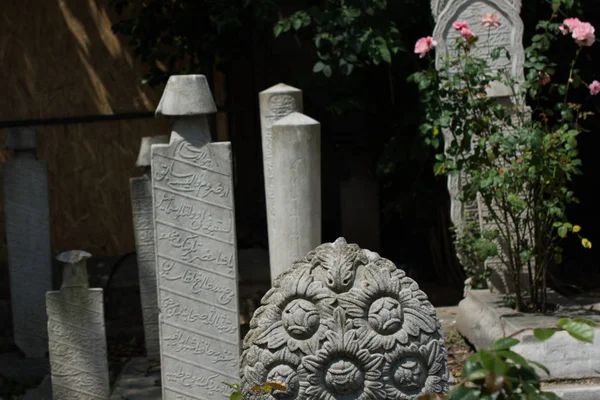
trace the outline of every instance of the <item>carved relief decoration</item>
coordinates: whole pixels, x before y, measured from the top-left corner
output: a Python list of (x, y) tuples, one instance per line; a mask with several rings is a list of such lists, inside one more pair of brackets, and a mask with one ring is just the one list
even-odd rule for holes
[(445, 393), (448, 389), (447, 354), (435, 310), (415, 281), (409, 278), (390, 261), (339, 238), (333, 243), (322, 244), (279, 276), (272, 288), (263, 298), (261, 307), (254, 313), (249, 332), (244, 340), (241, 369), (242, 382), (247, 387), (270, 381), (284, 382), (287, 386), (287, 391), (274, 391), (270, 396), (277, 399), (415, 399), (420, 393)]

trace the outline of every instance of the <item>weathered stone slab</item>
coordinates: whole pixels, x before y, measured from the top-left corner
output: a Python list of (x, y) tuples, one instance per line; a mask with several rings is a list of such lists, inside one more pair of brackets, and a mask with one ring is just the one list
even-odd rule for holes
[[(518, 313), (504, 305), (503, 295), (490, 293), (486, 290), (474, 290), (469, 292), (466, 298), (460, 302), (457, 323), (457, 329), (478, 349), (490, 348), (495, 340), (503, 336), (503, 330), (507, 336), (523, 328), (546, 328), (555, 327), (558, 319), (584, 317), (600, 323), (600, 315), (592, 310), (600, 307), (600, 302), (593, 306), (590, 312), (590, 303), (583, 307), (555, 293), (549, 294), (548, 301), (560, 305), (560, 309), (553, 315)], [(550, 377), (540, 370), (539, 374), (542, 379), (574, 379), (596, 377), (600, 368), (600, 348), (596, 343), (592, 344), (580, 342), (571, 337), (564, 331), (555, 333), (552, 338), (544, 342), (537, 341), (530, 330), (516, 336), (522, 342), (512, 349), (524, 357), (538, 362), (546, 366), (550, 372)], [(600, 328), (595, 328), (595, 338), (600, 334)]]
[(37, 144), (36, 134), (33, 128), (14, 128), (9, 130), (5, 147), (14, 151), (13, 159), (3, 164), (3, 180), (4, 206), (6, 225), (6, 236), (11, 293), (14, 339), (15, 343), (29, 358), (44, 358), (48, 350), (47, 341), (45, 307), (44, 303), (46, 292), (52, 289), (52, 268), (51, 263), (48, 185), (47, 162), (35, 159), (35, 148)]
[(293, 113), (272, 124), (272, 144), (274, 172), (272, 179), (274, 194), (272, 206), (277, 218), (269, 222), (273, 227), (277, 235), (269, 238), (271, 280), (273, 281), (296, 260), (313, 249), (321, 243), (321, 163), (320, 140), (320, 123), (301, 113)]
[[(294, 112), (303, 113), (303, 99), (301, 90), (284, 84), (278, 84), (259, 93), (259, 102), (261, 126), (265, 189), (269, 243), (270, 261), (271, 268), (277, 268), (272, 260), (276, 246), (271, 244), (278, 238), (278, 233), (275, 231), (277, 222), (275, 207), (275, 186), (273, 180), (276, 169), (275, 169), (273, 156), (272, 125), (278, 120)], [(270, 279), (273, 281), (277, 277), (272, 274)]]
[[(152, 145), (153, 197), (157, 261), (157, 283), (158, 289), (162, 388), (163, 400), (228, 398), (230, 391), (222, 382), (238, 382), (239, 359), (239, 322), (237, 276), (237, 262), (231, 148), (230, 142), (210, 143), (210, 134), (206, 115), (214, 112), (214, 106), (206, 80), (202, 75), (171, 76), (160, 104), (169, 100), (174, 105), (169, 108), (158, 108), (157, 115), (175, 116), (169, 145)], [(193, 107), (178, 98), (179, 91), (184, 98), (200, 98)]]
[(156, 277), (155, 235), (153, 221), (152, 188), (150, 165), (151, 161), (151, 145), (156, 144), (166, 144), (170, 141), (168, 135), (149, 137), (143, 137), (136, 165), (143, 168), (145, 173), (140, 177), (130, 179), (130, 187), (135, 237), (141, 302), (145, 336), (146, 354), (149, 360), (158, 360), (160, 356), (158, 321), (158, 311)]
[(265, 295), (250, 324), (250, 330), (244, 340), (241, 371), (243, 386), (248, 387), (268, 381), (278, 381), (287, 384), (286, 392), (275, 391), (272, 397), (292, 399), (415, 399), (420, 393), (444, 393), (448, 391), (448, 375), (447, 354), (441, 329), (435, 310), (415, 281), (409, 278), (390, 261), (382, 258), (377, 254), (346, 243), (341, 237), (333, 243), (323, 244), (296, 262), (276, 279), (272, 289)]
[(63, 271), (63, 281), (60, 291), (48, 292), (46, 296), (48, 319), (48, 330), (53, 400), (69, 400), (89, 399), (108, 400), (110, 391), (109, 382), (106, 339), (104, 318), (102, 289), (88, 289), (86, 260), (91, 254), (76, 250), (59, 254), (56, 260), (65, 263)]

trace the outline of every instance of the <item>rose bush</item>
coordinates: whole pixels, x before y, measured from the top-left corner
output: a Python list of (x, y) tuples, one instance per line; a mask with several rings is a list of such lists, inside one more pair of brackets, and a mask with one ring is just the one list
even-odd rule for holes
[[(569, 221), (566, 214), (566, 205), (578, 201), (568, 184), (580, 171), (576, 137), (583, 131), (582, 122), (591, 114), (582, 105), (570, 102), (570, 92), (587, 88), (592, 96), (600, 93), (600, 83), (594, 81), (587, 85), (577, 72), (576, 63), (581, 53), (595, 42), (595, 31), (592, 25), (575, 18), (568, 18), (559, 23), (559, 8), (569, 9), (573, 1), (554, 2), (551, 18), (539, 22), (531, 44), (526, 50), (525, 77), (515, 76), (507, 69), (491, 69), (489, 63), (504, 57), (511, 59), (508, 50), (502, 47), (490, 50), (488, 59), (472, 56), (474, 48), (485, 40), (474, 36), (467, 22), (457, 20), (452, 27), (461, 34), (452, 45), (449, 55), (436, 67), (431, 54), (437, 43), (431, 37), (419, 39), (414, 51), (421, 57), (429, 56), (429, 68), (412, 75), (409, 79), (418, 85), (425, 111), (425, 120), (420, 127), (426, 142), (443, 151), (436, 155), (435, 173), (450, 175), (465, 173), (469, 178), (462, 190), (460, 201), (478, 201), (488, 211), (482, 224), (474, 231), (465, 228), (457, 229), (457, 246), (470, 252), (463, 260), (471, 260), (470, 269), (480, 268), (486, 259), (499, 257), (502, 272), (514, 286), (516, 309), (546, 312), (547, 267), (562, 260), (560, 241), (569, 234), (578, 235), (584, 248), (592, 248), (591, 242), (580, 234), (581, 227)], [(545, 55), (556, 40), (572, 40), (574, 55), (568, 77), (557, 76), (555, 64)], [(501, 24), (499, 14), (484, 14), (479, 22), (487, 28), (490, 37)], [(488, 97), (487, 92), (492, 85), (503, 85), (512, 91), (509, 101)], [(552, 93), (562, 99), (551, 107), (544, 107), (544, 101)]]

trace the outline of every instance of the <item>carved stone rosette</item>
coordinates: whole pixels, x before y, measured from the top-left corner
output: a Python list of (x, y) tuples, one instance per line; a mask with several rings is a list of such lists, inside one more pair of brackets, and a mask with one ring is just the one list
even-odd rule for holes
[(270, 396), (277, 399), (414, 399), (421, 393), (444, 393), (448, 391), (447, 353), (435, 310), (415, 281), (409, 278), (390, 261), (382, 258), (376, 253), (363, 249), (340, 238), (334, 242), (321, 245), (279, 276), (271, 290), (263, 297), (261, 307), (257, 309), (250, 324), (250, 330), (244, 340), (241, 368), (242, 383), (246, 388), (269, 381), (281, 382), (287, 385), (287, 391), (274, 391)]

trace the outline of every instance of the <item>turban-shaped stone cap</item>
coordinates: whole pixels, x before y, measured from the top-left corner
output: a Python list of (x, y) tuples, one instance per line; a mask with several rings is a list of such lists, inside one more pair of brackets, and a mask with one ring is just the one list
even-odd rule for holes
[(157, 116), (175, 116), (183, 117), (197, 116), (216, 113), (217, 109), (207, 81), (205, 75), (174, 75), (169, 78), (155, 114)]

